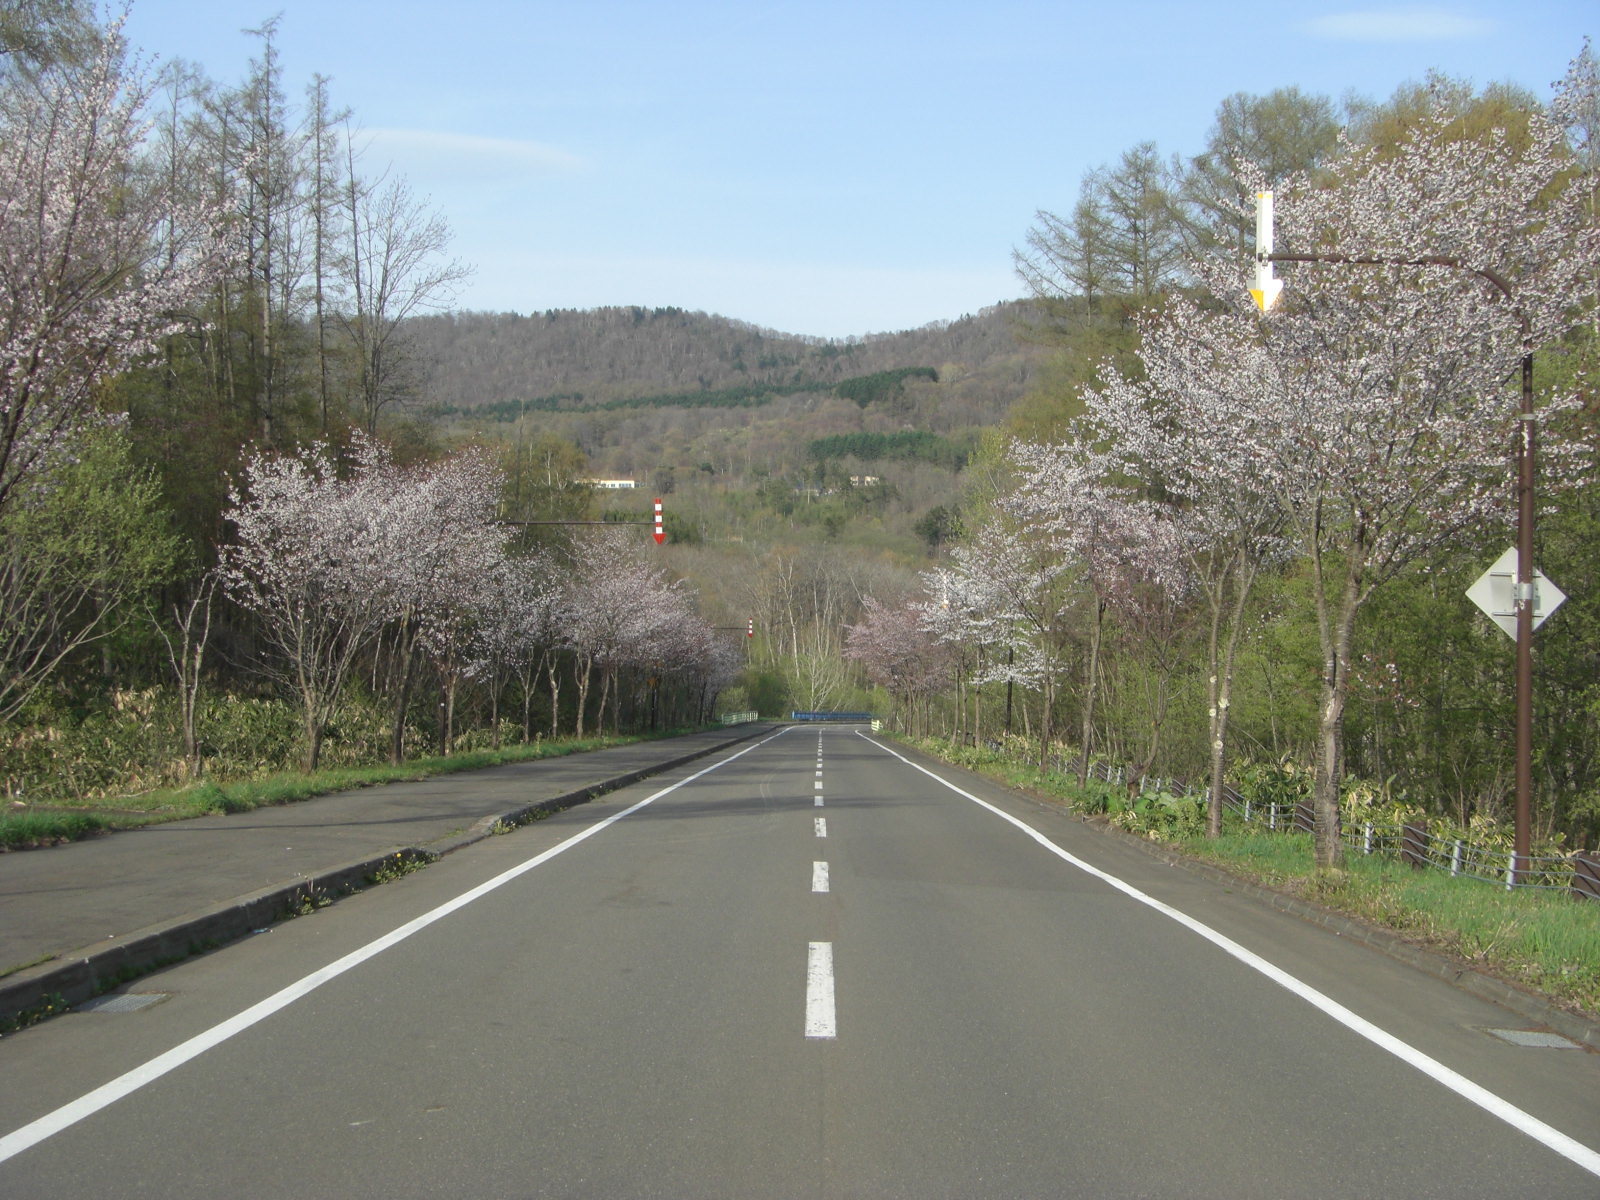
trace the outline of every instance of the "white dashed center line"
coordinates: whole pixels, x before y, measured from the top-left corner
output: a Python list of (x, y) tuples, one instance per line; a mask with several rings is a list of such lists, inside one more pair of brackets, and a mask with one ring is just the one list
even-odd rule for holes
[(835, 1003), (832, 945), (828, 942), (810, 942), (808, 953), (807, 980), (805, 1016), (805, 1036), (809, 1038), (832, 1039), (837, 1035)]
[[(834, 1039), (836, 1035), (836, 1017), (832, 943), (828, 942), (809, 942), (805, 1010), (805, 1036), (809, 1039)], [(822, 738), (819, 733), (813, 792), (813, 807), (824, 807)], [(830, 892), (828, 862), (813, 862), (812, 889), (813, 894)], [(815, 836), (820, 839), (827, 838), (826, 818), (818, 816), (813, 818)]]

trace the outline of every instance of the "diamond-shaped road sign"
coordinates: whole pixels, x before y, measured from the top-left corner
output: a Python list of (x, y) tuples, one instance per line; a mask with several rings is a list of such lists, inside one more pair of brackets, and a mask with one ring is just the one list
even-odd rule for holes
[[(1467, 589), (1466, 595), (1509, 636), (1515, 639), (1517, 632), (1515, 597), (1518, 568), (1518, 550), (1512, 546)], [(1540, 572), (1535, 570), (1533, 574), (1533, 623), (1535, 630), (1565, 601), (1566, 595)]]

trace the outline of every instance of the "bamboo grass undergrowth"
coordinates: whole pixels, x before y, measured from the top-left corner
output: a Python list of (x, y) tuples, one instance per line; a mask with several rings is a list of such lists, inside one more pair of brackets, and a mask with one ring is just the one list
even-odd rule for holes
[(677, 730), (654, 734), (607, 735), (554, 739), (410, 760), (402, 764), (328, 768), (314, 773), (280, 772), (260, 777), (225, 781), (204, 779), (183, 787), (90, 799), (71, 805), (51, 805), (0, 813), (0, 850), (17, 850), (55, 845), (105, 832), (222, 813), (246, 812), (257, 808), (293, 803), (336, 792), (560, 756), (650, 740), (685, 732)]

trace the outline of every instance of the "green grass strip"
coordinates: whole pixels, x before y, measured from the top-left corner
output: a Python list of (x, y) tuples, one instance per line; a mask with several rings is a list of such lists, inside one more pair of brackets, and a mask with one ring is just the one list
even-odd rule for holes
[(1417, 869), (1387, 855), (1364, 856), (1347, 850), (1342, 868), (1333, 872), (1317, 870), (1310, 834), (1225, 833), (1220, 839), (1187, 838), (1166, 842), (1188, 856), (1217, 865), (1231, 873), (1397, 931), (1412, 940), (1459, 957), (1476, 966), (1529, 987), (1567, 1005), (1600, 1015), (1600, 904), (1561, 892), (1525, 889), (1508, 891), (1502, 886), (1433, 869)]
[(74, 806), (59, 805), (0, 812), (0, 849), (28, 849), (68, 842), (103, 832), (220, 813), (247, 812), (257, 808), (292, 803), (335, 792), (566, 755), (668, 737), (688, 732), (681, 730), (648, 735), (611, 735), (558, 739), (407, 761), (403, 764), (332, 768), (314, 773), (284, 772), (258, 778), (232, 781), (203, 780), (181, 788), (88, 800)]

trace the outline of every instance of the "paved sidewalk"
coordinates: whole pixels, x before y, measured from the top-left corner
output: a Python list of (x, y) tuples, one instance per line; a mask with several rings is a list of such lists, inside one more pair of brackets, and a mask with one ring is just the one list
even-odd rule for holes
[(329, 795), (295, 804), (150, 826), (47, 849), (0, 854), (0, 1025), (58, 995), (70, 1006), (126, 978), (237, 938), (269, 923), (301, 903), (311, 891), (333, 895), (360, 885), (394, 855), (433, 858), (486, 837), (497, 821), (516, 823), (536, 810), (557, 811), (772, 730), (770, 724), (746, 726)]

